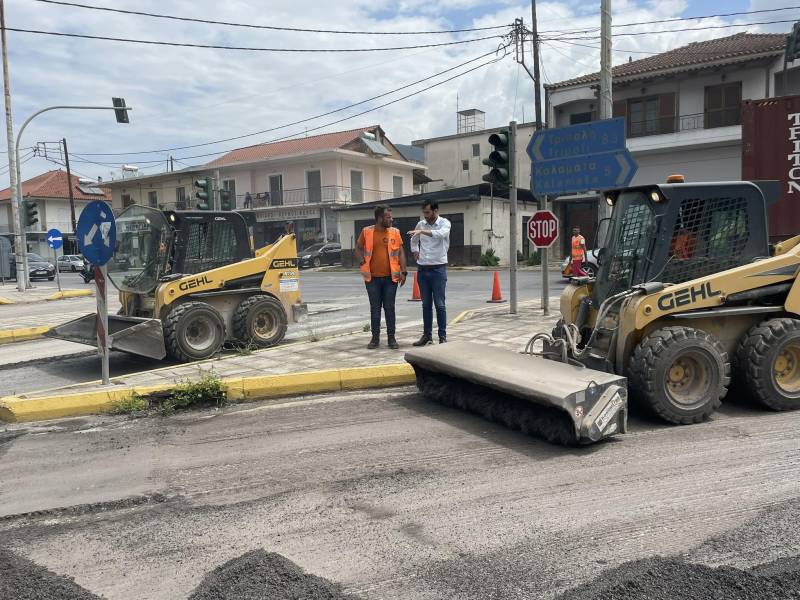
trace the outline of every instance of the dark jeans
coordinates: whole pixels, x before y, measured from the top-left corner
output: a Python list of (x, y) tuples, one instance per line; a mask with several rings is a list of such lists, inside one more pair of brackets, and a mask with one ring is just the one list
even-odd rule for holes
[(387, 335), (394, 336), (396, 320), (395, 311), (395, 301), (398, 284), (392, 281), (391, 277), (373, 277), (366, 285), (365, 283), (370, 303), (371, 323), (371, 331), (373, 337), (379, 337), (381, 318), (381, 307), (383, 309), (385, 316)]
[(446, 337), (446, 325), (445, 290), (447, 278), (446, 265), (430, 266), (418, 266), (418, 280), (423, 306), (423, 334), (432, 338), (432, 308), (435, 304), (439, 337)]

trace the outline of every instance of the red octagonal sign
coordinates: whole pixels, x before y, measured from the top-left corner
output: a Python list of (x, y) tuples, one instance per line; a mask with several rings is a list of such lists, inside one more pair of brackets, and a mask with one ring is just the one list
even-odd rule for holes
[(533, 243), (536, 248), (549, 248), (558, 237), (558, 219), (550, 210), (540, 210), (532, 215), (528, 223), (528, 239)]

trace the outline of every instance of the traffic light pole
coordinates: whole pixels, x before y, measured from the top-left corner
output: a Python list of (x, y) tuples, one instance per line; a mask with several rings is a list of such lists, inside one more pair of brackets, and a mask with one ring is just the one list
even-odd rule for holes
[(517, 314), (517, 224), (517, 183), (516, 150), (517, 122), (512, 120), (509, 125), (509, 142), (508, 147), (509, 153), (510, 179), (509, 198), (510, 202), (509, 225), (509, 261), (510, 291), (509, 310), (510, 314)]
[[(21, 181), (19, 151), (19, 147), (22, 134), (27, 126), (34, 118), (43, 113), (48, 111), (64, 109), (73, 110), (103, 110), (128, 111), (133, 109), (129, 107), (87, 106), (59, 105), (45, 108), (38, 111), (31, 115), (23, 124), (17, 134), (15, 143), (14, 154), (16, 163), (14, 171), (16, 178), (16, 185), (11, 187), (16, 191), (16, 196), (15, 205), (20, 206), (22, 199)], [(20, 289), (19, 278), (19, 269), (17, 273), (19, 290), (24, 291), (26, 287), (30, 287), (28, 280), (28, 272), (27, 249), (25, 230), (22, 221), (19, 221), (20, 231), (20, 241), (22, 246), (24, 275), (26, 285)], [(3, 36), (5, 36), (5, 29), (3, 28)]]

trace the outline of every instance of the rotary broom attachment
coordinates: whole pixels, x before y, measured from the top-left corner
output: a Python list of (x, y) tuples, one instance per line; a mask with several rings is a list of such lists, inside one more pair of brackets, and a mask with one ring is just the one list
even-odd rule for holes
[(512, 429), (562, 445), (590, 444), (627, 430), (627, 400), (626, 381), (624, 377), (587, 368), (467, 342), (455, 342), (409, 350), (404, 357), (415, 369), (417, 386), (424, 395), (445, 405), (474, 413)]

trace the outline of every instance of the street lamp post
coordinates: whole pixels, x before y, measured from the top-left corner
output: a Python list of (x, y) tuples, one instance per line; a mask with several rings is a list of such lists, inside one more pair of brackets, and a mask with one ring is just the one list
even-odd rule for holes
[[(134, 110), (130, 107), (126, 107), (124, 99), (118, 98), (112, 98), (112, 106), (85, 106), (63, 105), (53, 106), (42, 109), (31, 115), (23, 124), (18, 132), (16, 137), (14, 154), (16, 161), (16, 186), (12, 186), (12, 203), (17, 206), (21, 206), (22, 198), (19, 150), (21, 137), (27, 125), (36, 117), (45, 112), (62, 109), (71, 110), (115, 110), (117, 122), (122, 123), (129, 123), (127, 111)], [(17, 271), (18, 289), (22, 291), (29, 287), (28, 277), (27, 245), (25, 227), (21, 217), (16, 224), (20, 231), (18, 239), (22, 247), (23, 263), (22, 275), (24, 284), (20, 283), (20, 271), (18, 266)]]

